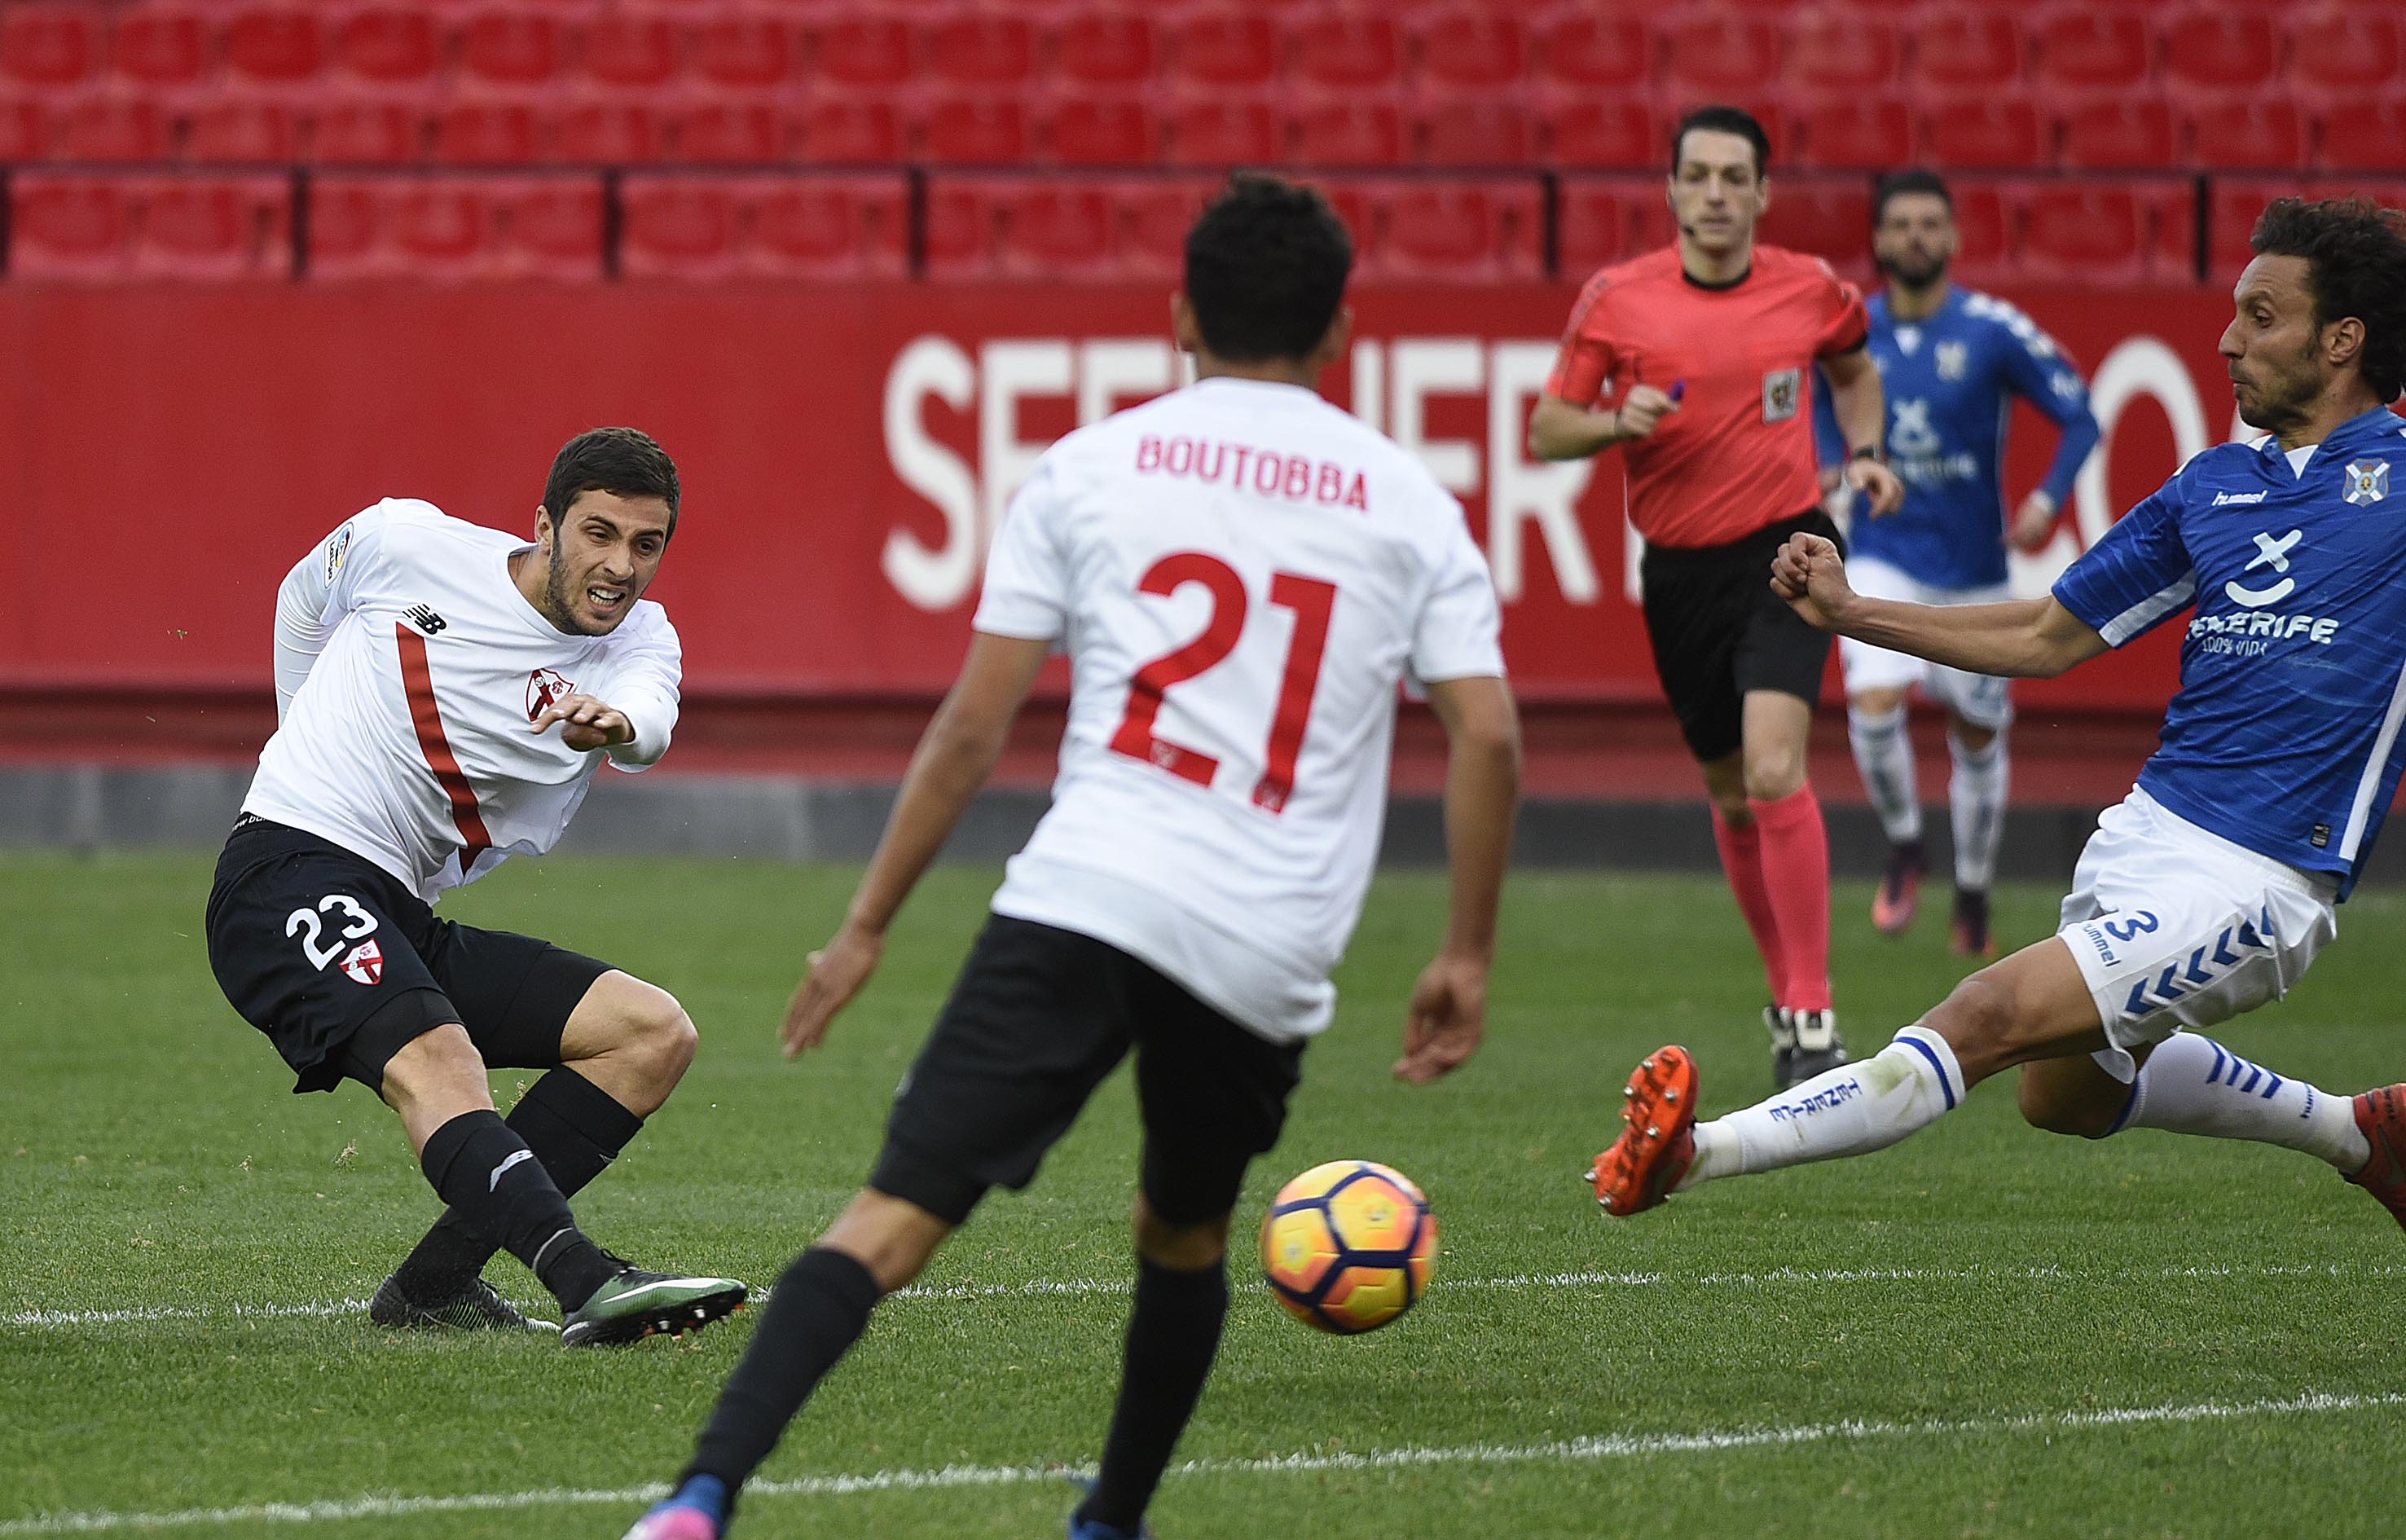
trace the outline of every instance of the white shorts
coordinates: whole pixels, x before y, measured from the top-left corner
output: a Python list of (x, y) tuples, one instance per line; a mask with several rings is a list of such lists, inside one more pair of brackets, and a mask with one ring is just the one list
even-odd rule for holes
[(2126, 1082), (2137, 1067), (2128, 1050), (2163, 1040), (2180, 1030), (2207, 1028), (2286, 995), (2336, 932), (2336, 881), (2257, 855), (2175, 815), (2135, 787), (2122, 803), (2104, 811), (2077, 864), (2073, 892), (2062, 901), (2060, 937), (2070, 948), (2094, 999), (2111, 1048), (2095, 1058)]
[[(1840, 654), (1846, 689), (1850, 698), (1866, 690), (1906, 689), (1918, 684), (1932, 699), (1974, 726), (1992, 731), (2003, 730), (2013, 716), (2007, 679), (1970, 672), (1842, 637)], [(1870, 598), (1940, 606), (2001, 602), (2013, 597), (2008, 585), (1952, 590), (1924, 584), (1893, 565), (1875, 558), (1848, 559), (1846, 577), (1855, 591)]]

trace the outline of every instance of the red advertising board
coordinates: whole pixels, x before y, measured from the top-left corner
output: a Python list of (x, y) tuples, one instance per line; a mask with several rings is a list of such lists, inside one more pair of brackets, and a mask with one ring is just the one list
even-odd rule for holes
[[(477, 522), (529, 529), (551, 453), (580, 428), (623, 421), (653, 431), (680, 460), (688, 502), (656, 594), (681, 624), (694, 697), (920, 695), (945, 685), (962, 649), (984, 538), (1046, 442), (1073, 426), (1173, 384), (1165, 293), (1144, 288), (625, 286), (0, 289), (0, 454), (13, 507), (0, 559), (0, 689), (264, 689), (274, 590), (287, 568), (346, 515), (383, 495), (418, 495)], [(1359, 343), (1325, 389), (1416, 450), (1464, 499), (1507, 598), (1508, 657), (1533, 699), (1631, 703), (1656, 696), (1630, 586), (1618, 463), (1536, 465), (1521, 446), (1525, 419), (1573, 293), (1569, 288), (1375, 288), (1356, 295)], [(2107, 433), (2049, 563), (2055, 567), (2233, 421), (2215, 342), (2229, 313), (2226, 297), (2186, 289), (2158, 292), (2030, 291), (2013, 295), (2092, 375)], [(2172, 681), (2167, 638), (2025, 693), (2030, 705), (2153, 713)], [(2053, 443), (2034, 416), (2018, 431), (2008, 493), (2034, 483)]]

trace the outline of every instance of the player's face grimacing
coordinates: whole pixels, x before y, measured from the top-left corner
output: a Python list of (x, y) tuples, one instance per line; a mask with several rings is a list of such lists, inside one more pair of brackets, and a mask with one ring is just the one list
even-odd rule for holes
[(1925, 289), (1943, 277), (1958, 247), (1958, 232), (1946, 201), (1932, 193), (1900, 192), (1888, 198), (1874, 235), (1874, 255), (1880, 268), (1906, 289)]
[(1753, 144), (1740, 134), (1706, 129), (1692, 129), (1683, 136), (1669, 190), (1669, 204), (1680, 233), (1705, 252), (1720, 255), (1750, 249), (1756, 223), (1767, 201), (1767, 191), (1757, 166)]
[(664, 499), (645, 496), (628, 498), (598, 489), (577, 493), (563, 516), (554, 517), (547, 509), (538, 510), (536, 561), (542, 565), (537, 608), (561, 631), (588, 635), (607, 635), (622, 622), (655, 577), (665, 552), (672, 516)]
[(2316, 322), (2305, 258), (2260, 255), (2250, 261), (2234, 290), (2235, 316), (2217, 344), (2233, 383), (2239, 417), (2253, 428), (2276, 433), (2303, 421), (2327, 385), (2328, 372), (2322, 358), (2323, 330)]

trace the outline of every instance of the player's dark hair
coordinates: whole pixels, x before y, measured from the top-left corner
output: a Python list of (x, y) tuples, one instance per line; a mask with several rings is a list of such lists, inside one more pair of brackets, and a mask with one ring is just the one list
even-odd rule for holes
[(1191, 229), (1185, 242), (1184, 289), (1206, 344), (1216, 356), (1238, 363), (1309, 357), (1325, 336), (1338, 308), (1354, 257), (1351, 236), (1326, 199), (1318, 191), (1264, 175), (1240, 173), (1212, 200)]
[(1700, 130), (1732, 134), (1746, 138), (1754, 148), (1755, 173), (1759, 180), (1769, 172), (1770, 144), (1766, 130), (1753, 115), (1738, 107), (1723, 105), (1711, 105), (1693, 109), (1679, 120), (1671, 141), (1673, 175), (1677, 175), (1687, 134)]
[(2317, 327), (2352, 317), (2361, 320), (2367, 332), (2359, 363), (2365, 381), (2385, 403), (2395, 401), (2406, 387), (2406, 215), (2360, 197), (2318, 201), (2286, 196), (2269, 203), (2253, 232), (2250, 244), (2257, 254), (2300, 257), (2309, 263), (2307, 280)]
[(1952, 215), (1954, 207), (1951, 192), (1943, 178), (1935, 172), (1921, 167), (1891, 171), (1882, 175), (1875, 183), (1871, 219), (1875, 228), (1883, 220), (1888, 204), (1893, 197), (1915, 194), (1936, 196)]
[(542, 505), (552, 514), (556, 527), (578, 494), (593, 489), (626, 498), (653, 497), (666, 502), (670, 516), (668, 534), (673, 535), (680, 500), (679, 475), (672, 459), (651, 436), (630, 427), (609, 427), (591, 430), (573, 437), (557, 454), (547, 479)]

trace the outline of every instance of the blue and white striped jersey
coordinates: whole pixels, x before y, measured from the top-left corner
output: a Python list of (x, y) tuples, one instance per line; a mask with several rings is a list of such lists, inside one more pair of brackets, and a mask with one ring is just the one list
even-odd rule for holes
[(2406, 587), (2398, 560), (2406, 512), (2406, 424), (2385, 407), (2347, 420), (2321, 445), (2285, 453), (2273, 439), (2207, 448), (2129, 513), (2054, 586), (2055, 599), (2117, 647), (2195, 605), (2182, 650), (2181, 682), (2139, 784), (2176, 814), (2247, 848), (2298, 868), (2336, 874), (2344, 897), (2369, 854), (2399, 782), (2406, 713)]

